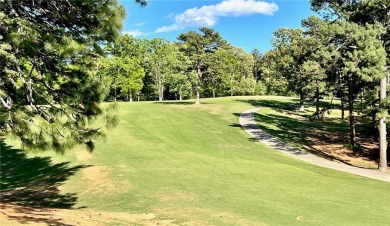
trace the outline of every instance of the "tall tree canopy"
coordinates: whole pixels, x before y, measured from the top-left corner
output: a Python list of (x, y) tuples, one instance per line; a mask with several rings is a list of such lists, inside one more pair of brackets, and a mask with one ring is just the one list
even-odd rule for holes
[(124, 96), (127, 100), (132, 102), (134, 93), (139, 98), (140, 93), (144, 85), (142, 80), (145, 76), (145, 71), (143, 65), (147, 46), (147, 42), (143, 40), (138, 39), (126, 34), (118, 36), (115, 41), (110, 43), (107, 47), (108, 56), (105, 61), (105, 68), (99, 73), (111, 78), (111, 91), (113, 91), (114, 102), (116, 101), (118, 88), (120, 88), (120, 96)]
[(146, 65), (151, 72), (152, 73), (159, 98), (159, 101), (162, 101), (164, 98), (164, 88), (167, 81), (167, 77), (172, 74), (174, 69), (178, 62), (178, 51), (177, 47), (167, 41), (167, 40), (159, 38), (154, 38), (148, 42), (147, 54), (145, 58)]
[[(92, 150), (94, 137), (103, 135), (101, 128), (92, 127), (92, 120), (103, 114), (104, 125), (108, 126), (113, 124), (114, 120), (99, 105), (107, 91), (100, 81), (98, 77), (91, 73), (91, 69), (97, 56), (103, 53), (102, 48), (106, 43), (112, 41), (118, 34), (125, 14), (123, 9), (116, 0), (106, 0), (84, 1), (72, 0), (64, 1), (28, 0), (23, 1), (11, 0), (2, 0), (0, 5), (0, 100), (1, 130), (6, 133), (11, 133), (20, 138), (24, 147), (32, 149), (43, 149), (52, 148), (57, 151), (63, 151), (77, 144), (85, 144)], [(136, 0), (142, 5), (147, 3), (142, 0)]]
[(197, 75), (196, 100), (196, 104), (200, 104), (200, 94), (201, 82), (203, 78), (203, 73), (206, 69), (205, 61), (210, 53), (214, 53), (217, 49), (226, 44), (226, 41), (223, 40), (219, 33), (209, 28), (202, 27), (200, 29), (201, 33), (197, 33), (193, 31), (190, 31), (184, 34), (182, 34), (178, 37), (179, 43), (179, 49), (189, 57), (192, 63), (194, 71), (196, 69)]
[(339, 19), (358, 24), (365, 27), (367, 23), (377, 27), (379, 23), (382, 27), (382, 31), (374, 36), (382, 43), (382, 48), (385, 48), (386, 65), (382, 73), (380, 81), (380, 96), (379, 94), (380, 103), (378, 110), (380, 141), (380, 161), (379, 168), (383, 171), (387, 171), (387, 148), (388, 146), (386, 138), (386, 120), (389, 110), (389, 99), (387, 96), (387, 80), (389, 76), (389, 67), (390, 59), (388, 56), (390, 52), (390, 0), (361, 0), (359, 1), (355, 0), (351, 1), (335, 0), (311, 0), (312, 7), (315, 11), (324, 13), (326, 18), (330, 20), (335, 20)]

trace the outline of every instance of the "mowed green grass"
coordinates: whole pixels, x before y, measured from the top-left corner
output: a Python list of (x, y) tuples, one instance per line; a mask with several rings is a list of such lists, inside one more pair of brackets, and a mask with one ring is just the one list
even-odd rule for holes
[(169, 220), (172, 224), (187, 225), (390, 225), (390, 184), (315, 166), (278, 153), (259, 142), (255, 142), (238, 126), (238, 114), (252, 106), (250, 100), (272, 100), (292, 101), (288, 98), (278, 97), (232, 97), (234, 98), (204, 99), (202, 105), (194, 105), (189, 102), (177, 103), (173, 102), (163, 103), (146, 102), (134, 103), (119, 103), (120, 124), (108, 133), (107, 140), (96, 143), (96, 149), (92, 155), (80, 148), (69, 152), (62, 156), (51, 154), (56, 162), (71, 160), (74, 165), (93, 165), (79, 171), (61, 186), (63, 193), (76, 193), (78, 200), (74, 207), (84, 207), (88, 210), (115, 212), (144, 213), (154, 213), (157, 218)]

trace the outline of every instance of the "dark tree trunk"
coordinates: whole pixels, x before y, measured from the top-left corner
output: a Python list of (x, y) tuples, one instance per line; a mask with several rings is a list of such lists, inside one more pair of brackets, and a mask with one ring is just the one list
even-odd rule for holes
[(341, 119), (344, 120), (345, 118), (345, 111), (344, 113), (345, 109), (345, 105), (344, 94), (342, 90), (341, 97)]
[(300, 92), (300, 97), (299, 108), (301, 112), (304, 112), (304, 96), (302, 92)]
[(339, 84), (341, 93), (340, 94), (341, 110), (341, 119), (344, 120), (345, 118), (345, 106), (344, 89), (342, 79), (341, 73), (342, 72), (338, 71), (339, 79)]
[(317, 117), (321, 117), (319, 115), (319, 90), (318, 83), (317, 81), (316, 92), (316, 113)]
[(114, 102), (118, 101), (117, 100), (117, 94), (116, 85), (114, 85)]
[(254, 66), (254, 72), (253, 70), (255, 80), (258, 81), (259, 77), (258, 79), (258, 71), (259, 73), (257, 66)]
[(362, 113), (364, 108), (363, 109), (364, 95), (364, 87), (363, 87), (360, 99), (360, 110), (359, 115)]
[(348, 94), (349, 112), (349, 123), (350, 139), (350, 143), (353, 148), (356, 144), (356, 140), (355, 123), (354, 108), (353, 101), (354, 103), (353, 92), (353, 80), (352, 75), (349, 75), (348, 78)]
[(234, 94), (234, 89), (233, 80), (231, 77), (230, 82), (230, 86), (231, 88), (230, 93), (232, 97)]

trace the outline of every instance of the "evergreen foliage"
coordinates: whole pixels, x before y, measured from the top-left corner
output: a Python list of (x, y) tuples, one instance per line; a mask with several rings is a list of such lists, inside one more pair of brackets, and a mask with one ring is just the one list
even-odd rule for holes
[[(104, 99), (107, 89), (98, 77), (93, 76), (91, 69), (97, 56), (103, 53), (102, 46), (116, 37), (121, 26), (121, 22), (124, 16), (124, 10), (116, 0), (74, 1), (57, 1), (35, 0), (18, 1), (14, 0), (5, 0), (0, 2), (0, 100), (1, 130), (6, 133), (10, 133), (20, 138), (24, 148), (44, 150), (50, 148), (60, 152), (70, 148), (76, 144), (86, 144), (90, 151), (94, 148), (93, 139), (104, 135), (101, 127), (111, 126), (116, 122), (112, 114), (113, 108), (103, 110), (99, 103)], [(104, 123), (98, 126), (93, 122), (99, 117)]]

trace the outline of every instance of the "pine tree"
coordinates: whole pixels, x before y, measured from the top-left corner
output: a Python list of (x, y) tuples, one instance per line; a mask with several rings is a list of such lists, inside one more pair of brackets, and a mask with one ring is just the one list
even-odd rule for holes
[(201, 34), (192, 31), (182, 34), (178, 37), (179, 43), (178, 43), (180, 51), (182, 51), (185, 55), (189, 57), (192, 63), (194, 69), (197, 73), (196, 98), (196, 104), (200, 104), (200, 94), (201, 84), (203, 79), (203, 74), (206, 69), (205, 61), (210, 53), (214, 53), (217, 49), (226, 44), (226, 43), (222, 38), (219, 33), (210, 28), (200, 27)]
[(381, 90), (379, 95), (380, 105), (378, 110), (380, 141), (380, 157), (379, 170), (387, 172), (387, 149), (386, 120), (388, 116), (389, 108), (388, 102), (390, 102), (387, 96), (387, 89), (386, 82), (388, 85), (390, 57), (388, 57), (390, 53), (390, 19), (389, 15), (390, 9), (390, 0), (372, 0), (350, 1), (345, 1), (337, 0), (339, 1), (323, 0), (311, 0), (312, 8), (316, 11), (323, 13), (328, 20), (344, 20), (357, 23), (362, 26), (369, 24), (375, 25), (375, 24), (380, 23), (384, 29), (381, 33), (376, 36), (381, 43), (386, 52), (386, 64), (381, 76), (379, 85)]
[[(114, 40), (119, 32), (124, 14), (123, 8), (114, 0), (79, 1), (13, 0), (2, 0), (0, 5), (0, 113), (2, 117), (1, 128), (5, 133), (11, 133), (21, 139), (23, 147), (31, 149), (53, 149), (61, 152), (77, 144), (86, 144), (91, 151), (94, 147), (93, 139), (104, 135), (102, 130), (104, 126), (110, 127), (115, 123), (115, 119), (112, 115), (113, 108), (104, 110), (99, 104), (104, 98), (106, 89), (104, 84), (98, 76), (94, 76), (93, 69), (97, 57), (103, 53), (102, 47), (109, 42)], [(103, 120), (103, 126), (96, 128), (94, 122), (97, 118)], [(147, 2), (138, 0), (142, 5)]]

